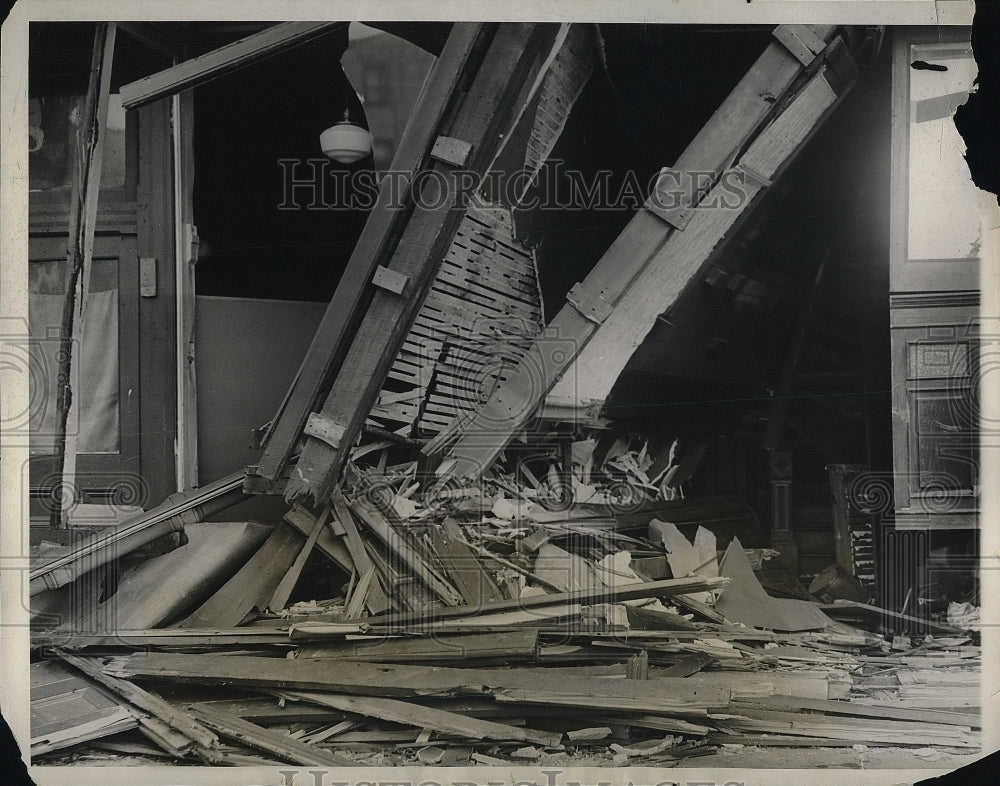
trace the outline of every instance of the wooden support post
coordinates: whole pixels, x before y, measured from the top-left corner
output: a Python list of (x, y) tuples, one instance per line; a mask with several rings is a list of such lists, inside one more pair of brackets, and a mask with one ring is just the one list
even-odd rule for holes
[[(491, 464), (513, 434), (529, 420), (550, 391), (549, 402), (574, 407), (603, 400), (614, 381), (659, 314), (671, 304), (755, 198), (777, 174), (825, 116), (839, 97), (830, 82), (843, 89), (844, 81), (818, 58), (803, 85), (804, 65), (775, 40), (722, 105), (669, 172), (664, 173), (644, 209), (635, 216), (580, 286), (575, 288), (572, 302), (562, 308), (518, 367), (469, 421), (438, 474), (460, 478), (477, 477)], [(725, 205), (718, 183), (697, 205), (681, 204), (689, 213), (678, 219), (674, 205), (662, 199), (686, 172), (729, 170), (735, 151), (745, 150), (733, 172), (742, 173), (743, 199), (739, 208), (710, 206)], [(833, 28), (826, 26), (813, 30), (824, 40), (831, 37)], [(830, 52), (841, 52), (839, 40), (830, 45)]]
[(392, 603), (386, 595), (383, 586), (384, 576), (381, 576), (368, 554), (366, 546), (359, 533), (355, 520), (346, 500), (338, 488), (331, 496), (334, 519), (344, 531), (343, 540), (349, 552), (358, 576), (358, 585), (354, 591), (358, 593), (361, 587), (361, 579), (370, 573), (371, 577), (368, 581), (366, 593), (363, 598), (365, 607), (373, 614), (379, 614), (392, 608)]
[(268, 28), (260, 32), (131, 83), (121, 86), (120, 90), (123, 106), (127, 109), (134, 109), (202, 84), (327, 33), (338, 26), (336, 22), (285, 22)]
[[(388, 182), (366, 223), (342, 278), (317, 328), (316, 333), (267, 435), (263, 454), (258, 464), (246, 468), (246, 488), (252, 493), (270, 493), (281, 483), (286, 464), (296, 447), (304, 425), (346, 352), (352, 329), (371, 294), (370, 283), (376, 268), (391, 250), (391, 242), (408, 219), (408, 211), (398, 206), (412, 202), (409, 190), (413, 177), (404, 179), (405, 190), (397, 195), (390, 192)], [(482, 43), (492, 28), (478, 23), (460, 23), (455, 26), (433, 68), (422, 92), (415, 104), (391, 165), (392, 171), (416, 173), (422, 167), (437, 136), (438, 127), (454, 103), (458, 86), (466, 73), (477, 66), (483, 55)]]
[(178, 330), (175, 352), (177, 400), (176, 482), (178, 491), (185, 491), (198, 486), (197, 415), (197, 399), (195, 353), (195, 266), (198, 256), (198, 236), (193, 221), (194, 154), (193, 147), (194, 129), (193, 94), (177, 95), (171, 97), (171, 130), (174, 192), (175, 292), (175, 317)]
[(501, 25), (453, 116), (438, 131), (473, 145), (463, 169), (433, 159), (425, 171), (438, 176), (424, 178), (420, 196), (386, 267), (409, 279), (407, 296), (377, 288), (342, 365), (349, 373), (338, 374), (318, 416), (322, 423), (330, 426), (323, 435), (311, 434), (307, 426), (305, 444), (286, 487), (285, 496), (288, 502), (308, 498), (318, 502), (328, 496), (399, 351), (466, 212), (470, 172), (482, 177), (515, 115), (517, 99), (546, 43), (551, 44), (557, 26), (507, 22)]
[(97, 22), (96, 26), (88, 90), (73, 152), (75, 164), (73, 190), (69, 214), (66, 290), (61, 326), (56, 408), (57, 412), (56, 455), (55, 465), (59, 474), (56, 479), (58, 507), (53, 506), (50, 524), (56, 528), (68, 526), (68, 512), (74, 503), (77, 443), (77, 429), (67, 433), (71, 412), (79, 416), (79, 363), (73, 364), (73, 350), (76, 346), (82, 350), (87, 297), (90, 289), (91, 264), (103, 157), (103, 136), (106, 125), (116, 26), (115, 22)]

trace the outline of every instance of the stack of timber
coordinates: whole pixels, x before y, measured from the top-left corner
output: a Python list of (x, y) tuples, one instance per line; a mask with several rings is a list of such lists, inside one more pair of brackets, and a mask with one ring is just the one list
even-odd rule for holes
[[(383, 475), (352, 465), (349, 477), (318, 512), (295, 504), (266, 537), (246, 525), (230, 525), (239, 560), (204, 550), (217, 575), (180, 587), (160, 576), (153, 625), (78, 632), (54, 626), (34, 632), (34, 752), (39, 762), (60, 763), (95, 757), (237, 765), (271, 763), (330, 767), (362, 764), (600, 763), (658, 765), (709, 755), (727, 745), (928, 748), (971, 753), (979, 747), (979, 649), (968, 634), (907, 640), (837, 622), (817, 602), (769, 596), (755, 575), (771, 552), (746, 548), (733, 536), (725, 548), (710, 529), (665, 521), (660, 510), (631, 511), (628, 535), (612, 528), (574, 527), (572, 505), (561, 519), (529, 500), (504, 498), (497, 483), (431, 503), (410, 492), (414, 477), (408, 468), (386, 467)], [(142, 620), (143, 597), (124, 579), (118, 612), (121, 620)], [(180, 558), (167, 553), (136, 569), (176, 571)], [(186, 572), (202, 575), (193, 559)], [(696, 499), (677, 509), (697, 510)]]

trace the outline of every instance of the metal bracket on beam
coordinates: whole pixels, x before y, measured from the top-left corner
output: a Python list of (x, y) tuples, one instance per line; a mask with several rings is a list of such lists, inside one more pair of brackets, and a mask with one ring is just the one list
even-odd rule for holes
[(410, 277), (380, 265), (378, 265), (371, 281), (375, 286), (401, 296), (406, 292), (410, 282)]
[(682, 230), (687, 226), (694, 214), (695, 206), (690, 203), (694, 196), (690, 175), (670, 168), (661, 170), (653, 189), (643, 206), (646, 209), (678, 230)]
[(826, 47), (826, 43), (808, 25), (779, 25), (773, 32), (773, 36), (788, 49), (790, 53), (804, 65), (808, 67)]
[(757, 187), (762, 189), (770, 187), (773, 183), (770, 179), (755, 170), (744, 162), (740, 162), (735, 167), (741, 174), (745, 183), (749, 183)]
[(436, 138), (431, 151), (431, 157), (435, 159), (454, 166), (464, 166), (472, 150), (472, 144), (456, 138), (442, 135)]
[(328, 417), (318, 413), (311, 413), (306, 423), (304, 430), (304, 434), (317, 438), (334, 448), (338, 448), (345, 433), (345, 428)]
[(606, 302), (602, 296), (587, 292), (579, 282), (571, 288), (566, 297), (567, 301), (585, 318), (597, 325), (601, 325), (611, 313), (613, 309), (611, 305)]

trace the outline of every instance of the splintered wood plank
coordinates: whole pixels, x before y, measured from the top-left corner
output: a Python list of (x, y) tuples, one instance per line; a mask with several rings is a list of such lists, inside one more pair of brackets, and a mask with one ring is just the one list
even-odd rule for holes
[(888, 702), (869, 705), (844, 701), (813, 699), (792, 696), (774, 695), (747, 700), (733, 700), (732, 708), (735, 712), (744, 707), (750, 710), (756, 709), (819, 712), (831, 715), (842, 715), (860, 718), (881, 718), (904, 721), (912, 721), (971, 727), (979, 727), (982, 721), (977, 714), (954, 712), (930, 709), (918, 709), (897, 707)]
[(358, 697), (316, 692), (293, 692), (283, 691), (278, 694), (293, 700), (311, 702), (336, 709), (386, 721), (476, 740), (485, 740), (527, 742), (550, 747), (559, 746), (562, 735), (557, 732), (545, 732), (478, 719), (429, 707), (387, 698)]
[(122, 103), (126, 109), (134, 109), (171, 95), (197, 86), (313, 39), (328, 32), (338, 25), (333, 22), (286, 22), (271, 27), (242, 39), (120, 87)]
[(335, 754), (329, 753), (318, 747), (305, 744), (286, 735), (278, 733), (204, 704), (189, 705), (189, 711), (203, 724), (225, 737), (252, 748), (269, 754), (283, 761), (303, 766), (334, 767), (352, 766), (353, 762)]
[(31, 636), (32, 647), (46, 647), (59, 646), (74, 650), (90, 647), (116, 647), (127, 646), (136, 648), (177, 646), (182, 647), (230, 647), (234, 645), (254, 646), (261, 645), (280, 645), (288, 643), (287, 633), (266, 628), (248, 627), (240, 627), (229, 629), (190, 629), (172, 628), (150, 629), (123, 629), (108, 633), (75, 633), (68, 635), (39, 633)]
[(195, 720), (189, 715), (177, 709), (159, 697), (125, 680), (104, 673), (100, 661), (74, 655), (57, 649), (56, 654), (65, 662), (91, 679), (137, 708), (150, 713), (191, 742), (207, 747), (215, 746), (218, 742), (216, 735)]
[(372, 575), (364, 599), (364, 605), (373, 614), (379, 614), (392, 608), (392, 603), (387, 596), (383, 587), (384, 576), (380, 574), (370, 558), (366, 546), (357, 529), (356, 522), (342, 493), (338, 488), (331, 497), (335, 517), (345, 531), (344, 540), (359, 576), (371, 572)]
[(653, 702), (655, 706), (726, 707), (730, 700), (730, 689), (726, 685), (693, 683), (687, 679), (626, 680), (580, 674), (578, 670), (554, 670), (548, 668), (504, 669), (481, 669), (369, 663), (328, 659), (295, 659), (213, 654), (183, 655), (168, 653), (140, 653), (107, 667), (107, 671), (123, 678), (139, 678), (198, 684), (265, 688), (271, 690), (300, 690), (395, 698), (445, 696), (479, 696), (512, 690), (545, 691), (557, 694), (579, 695), (584, 693), (612, 701), (616, 699)]
[(357, 581), (350, 593), (350, 597), (344, 609), (343, 615), (344, 619), (349, 620), (361, 616), (364, 605), (372, 583), (375, 578), (375, 568), (373, 564), (367, 569), (359, 574)]
[[(342, 364), (347, 373), (337, 375), (319, 413), (343, 432), (334, 445), (309, 435), (285, 488), (285, 499), (292, 501), (307, 497), (318, 502), (329, 494), (367, 415), (408, 332), (465, 212), (452, 196), (462, 192), (455, 168), (435, 160), (429, 170), (443, 174), (443, 199), (416, 205), (386, 266), (409, 279), (411, 290), (406, 297), (380, 289), (375, 292)], [(510, 120), (516, 100), (544, 43), (552, 38), (555, 27), (543, 24), (502, 23), (447, 128), (448, 135), (470, 142), (473, 150), (464, 168), (477, 172), (487, 166)]]
[[(316, 548), (332, 560), (336, 565), (349, 574), (353, 569), (353, 563), (350, 555), (344, 544), (331, 530), (323, 529), (320, 533), (316, 543)], [(296, 529), (304, 537), (308, 537), (314, 524), (314, 519), (304, 508), (296, 505), (285, 514), (283, 521)]]
[[(70, 138), (68, 147), (78, 163), (73, 172), (73, 185), (69, 210), (69, 242), (67, 252), (68, 275), (59, 334), (60, 350), (58, 356), (56, 399), (56, 433), (55, 466), (59, 475), (52, 481), (55, 488), (73, 488), (76, 482), (77, 439), (78, 429), (67, 429), (67, 424), (80, 417), (80, 402), (71, 389), (80, 387), (82, 357), (73, 358), (74, 347), (83, 346), (86, 307), (93, 271), (92, 260), (104, 147), (102, 140), (106, 125), (116, 34), (116, 22), (97, 22), (95, 31), (88, 87), (76, 140)], [(70, 507), (75, 503), (73, 494), (62, 493), (59, 505), (52, 508), (50, 522), (53, 528), (68, 527)]]
[(467, 605), (478, 607), (484, 603), (502, 599), (503, 595), (496, 583), (484, 569), (477, 554), (466, 543), (460, 527), (454, 521), (446, 519), (439, 527), (435, 527), (432, 532), (432, 544), (448, 576), (461, 594)]
[(296, 658), (337, 658), (349, 660), (403, 664), (442, 664), (450, 661), (497, 660), (532, 660), (537, 652), (538, 630), (527, 628), (513, 628), (500, 637), (494, 634), (469, 634), (379, 638), (372, 640), (358, 639), (341, 643), (305, 645), (299, 647)]
[(181, 623), (180, 628), (231, 628), (237, 626), (254, 607), (263, 608), (271, 598), (280, 581), (290, 568), (301, 550), (303, 542), (302, 534), (283, 520), (274, 530), (268, 539), (245, 565), (219, 590)]
[(292, 592), (300, 577), (303, 569), (320, 535), (326, 526), (330, 513), (330, 507), (326, 507), (315, 521), (312, 530), (291, 566), (282, 578), (270, 599), (268, 607), (276, 611), (284, 609)]
[[(942, 745), (961, 747), (978, 746), (978, 741), (970, 729), (945, 725), (888, 721), (880, 723), (873, 719), (834, 718), (827, 716), (755, 711), (752, 716), (726, 719), (720, 726), (741, 731), (761, 732), (840, 739), (849, 739), (863, 744), (868, 741), (881, 742), (893, 742), (903, 745), (923, 746)], [(852, 722), (861, 719), (861, 724)]]
[(705, 653), (696, 653), (682, 659), (673, 665), (658, 673), (665, 677), (686, 677), (698, 673), (706, 666), (714, 662), (715, 658)]

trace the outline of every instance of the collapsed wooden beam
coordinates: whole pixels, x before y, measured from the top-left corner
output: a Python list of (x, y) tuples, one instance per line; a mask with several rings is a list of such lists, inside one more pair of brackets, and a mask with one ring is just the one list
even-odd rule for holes
[[(438, 470), (441, 477), (478, 477), (495, 459), (511, 437), (529, 421), (547, 395), (572, 406), (591, 400), (602, 400), (658, 315), (671, 305), (758, 194), (765, 189), (829, 111), (853, 79), (853, 65), (838, 38), (820, 55), (814, 55), (808, 66), (778, 41), (771, 44), (669, 171), (663, 173), (646, 203), (582, 283), (572, 288), (563, 307), (515, 371), (473, 417), (455, 427), (450, 455)], [(719, 180), (706, 195), (693, 187), (695, 173), (715, 173)], [(730, 174), (740, 180), (741, 198), (735, 206), (725, 192)], [(834, 31), (829, 25), (813, 28), (818, 38), (828, 40)]]
[[(371, 282), (377, 267), (390, 249), (391, 238), (400, 233), (409, 213), (400, 206), (412, 202), (410, 189), (416, 177), (402, 178), (402, 189), (398, 195), (393, 193), (387, 180), (354, 248), (350, 259), (296, 375), (267, 433), (263, 453), (258, 463), (246, 468), (246, 489), (254, 493), (272, 493), (283, 486), (282, 475), (297, 445), (307, 418), (316, 406), (344, 354), (353, 328), (371, 293)], [(460, 23), (455, 25), (414, 106), (390, 167), (391, 171), (415, 173), (422, 167), (437, 137), (438, 126), (453, 104), (457, 87), (468, 70), (474, 67), (482, 56), (480, 41), (487, 33), (487, 26), (479, 23)]]
[(266, 29), (260, 32), (120, 87), (120, 93), (123, 106), (127, 109), (135, 109), (176, 93), (192, 88), (316, 38), (343, 24), (332, 22), (285, 22)]
[(159, 697), (123, 679), (108, 675), (103, 672), (99, 661), (92, 658), (85, 658), (58, 650), (55, 653), (64, 661), (91, 679), (123, 699), (133, 706), (151, 714), (195, 744), (205, 747), (214, 747), (219, 743), (216, 735), (196, 721), (189, 715), (171, 705)]
[[(466, 212), (466, 200), (485, 173), (516, 115), (519, 97), (532, 76), (532, 67), (554, 38), (556, 25), (517, 23), (500, 24), (479, 67), (469, 74), (468, 88), (460, 94), (453, 112), (439, 127), (424, 174), (436, 176), (421, 178), (421, 190), (397, 243), (378, 268), (369, 305), (343, 361), (345, 372), (337, 375), (320, 411), (311, 413), (305, 423), (303, 450), (288, 480), (284, 497), (289, 501), (308, 499), (321, 504), (328, 496), (373, 405)], [(442, 140), (449, 142), (448, 152), (442, 152)]]

